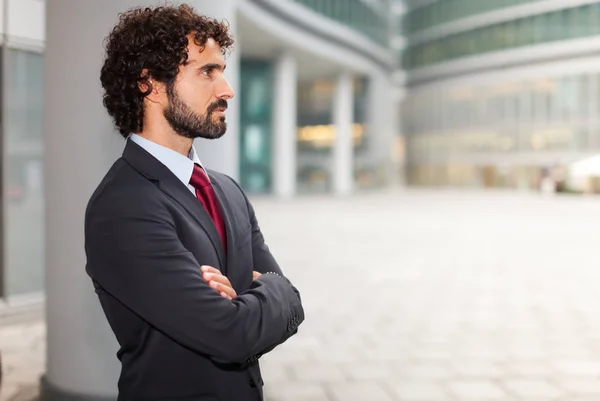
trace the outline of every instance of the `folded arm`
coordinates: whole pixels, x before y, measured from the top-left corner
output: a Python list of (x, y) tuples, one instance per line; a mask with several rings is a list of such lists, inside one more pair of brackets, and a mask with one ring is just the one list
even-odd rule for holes
[(88, 274), (109, 293), (153, 326), (180, 344), (221, 362), (234, 363), (247, 363), (254, 355), (278, 342), (290, 328), (290, 323), (303, 318), (303, 310), (299, 299), (289, 283), (276, 276), (267, 275), (252, 283), (251, 288), (232, 300), (224, 298), (204, 280), (196, 259), (181, 243), (177, 235), (177, 231), (167, 210), (158, 202), (148, 205), (152, 200), (144, 200), (145, 204), (136, 204), (133, 196), (126, 203), (132, 205), (115, 208), (115, 204), (123, 205), (123, 200), (107, 199), (95, 203), (87, 212), (85, 232)]
[[(275, 277), (279, 277), (290, 285), (297, 297), (299, 302), (301, 302), (300, 292), (285, 276), (275, 258), (266, 243), (263, 235), (258, 223), (254, 209), (251, 203), (237, 183), (230, 178), (238, 188), (244, 197), (247, 205), (251, 226), (252, 238), (253, 270), (263, 274), (254, 282), (259, 282), (262, 280), (269, 280)], [(279, 345), (283, 343), (298, 332), (298, 327), (304, 320), (304, 314), (294, 317), (287, 330), (276, 343), (274, 343), (264, 349), (258, 354), (253, 357), (257, 359), (261, 356), (269, 352)]]

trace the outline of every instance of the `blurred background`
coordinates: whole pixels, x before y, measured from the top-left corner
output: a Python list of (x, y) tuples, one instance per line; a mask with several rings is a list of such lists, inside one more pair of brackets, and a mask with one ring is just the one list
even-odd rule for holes
[[(203, 163), (236, 178), (255, 203), (266, 237), (287, 274), (304, 290), (308, 318), (300, 334), (264, 360), (264, 374), (270, 400), (579, 400), (600, 398), (600, 319), (593, 308), (598, 292), (591, 216), (600, 210), (594, 194), (600, 190), (600, 0), (189, 0), (200, 13), (228, 20), (237, 41), (225, 72), (237, 94), (228, 111), (228, 134), (219, 141), (196, 143)], [(84, 271), (83, 212), (89, 196), (123, 146), (102, 106), (99, 82), (103, 40), (121, 12), (132, 6), (160, 4), (144, 0), (0, 0), (0, 195), (0, 354), (4, 359), (5, 381), (0, 400), (34, 399), (41, 392), (46, 399), (108, 400), (114, 395), (118, 368), (115, 344)], [(340, 297), (346, 302), (325, 308)], [(366, 261), (372, 277), (364, 278)], [(313, 249), (300, 256), (295, 249)]]

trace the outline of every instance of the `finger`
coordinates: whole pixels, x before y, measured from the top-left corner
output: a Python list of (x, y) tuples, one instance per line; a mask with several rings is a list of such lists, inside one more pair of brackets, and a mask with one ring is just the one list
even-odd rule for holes
[(226, 286), (232, 287), (232, 286), (229, 280), (226, 276), (220, 275), (215, 275), (211, 273), (205, 273), (204, 278), (208, 281), (215, 281), (222, 284)]
[(210, 285), (218, 291), (226, 294), (230, 297), (233, 298), (237, 296), (237, 294), (233, 288), (224, 285), (211, 280)]
[(253, 280), (255, 280), (262, 275), (261, 274), (261, 273), (254, 271), (253, 272)]
[(224, 292), (219, 293), (224, 297), (230, 300), (232, 300), (232, 297), (231, 297)]
[(201, 270), (205, 273), (220, 274), (218, 275), (222, 274), (221, 271), (211, 266), (206, 265), (202, 265), (204, 266), (201, 266)]

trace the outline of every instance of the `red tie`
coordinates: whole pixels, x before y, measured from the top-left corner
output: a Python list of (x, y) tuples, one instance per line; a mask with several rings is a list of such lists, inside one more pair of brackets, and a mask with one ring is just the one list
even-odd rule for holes
[(189, 183), (196, 189), (196, 196), (208, 213), (213, 221), (221, 239), (224, 248), (226, 251), (226, 238), (224, 221), (214, 190), (206, 173), (198, 164), (194, 164), (193, 172)]

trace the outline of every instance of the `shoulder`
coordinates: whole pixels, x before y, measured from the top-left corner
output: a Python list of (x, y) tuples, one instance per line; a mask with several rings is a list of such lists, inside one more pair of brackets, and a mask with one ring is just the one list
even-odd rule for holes
[(88, 202), (85, 213), (86, 221), (92, 216), (103, 215), (111, 215), (139, 213), (145, 210), (155, 209), (158, 200), (156, 196), (149, 196), (156, 189), (154, 183), (143, 176), (121, 157), (111, 167), (102, 179), (92, 194)]

